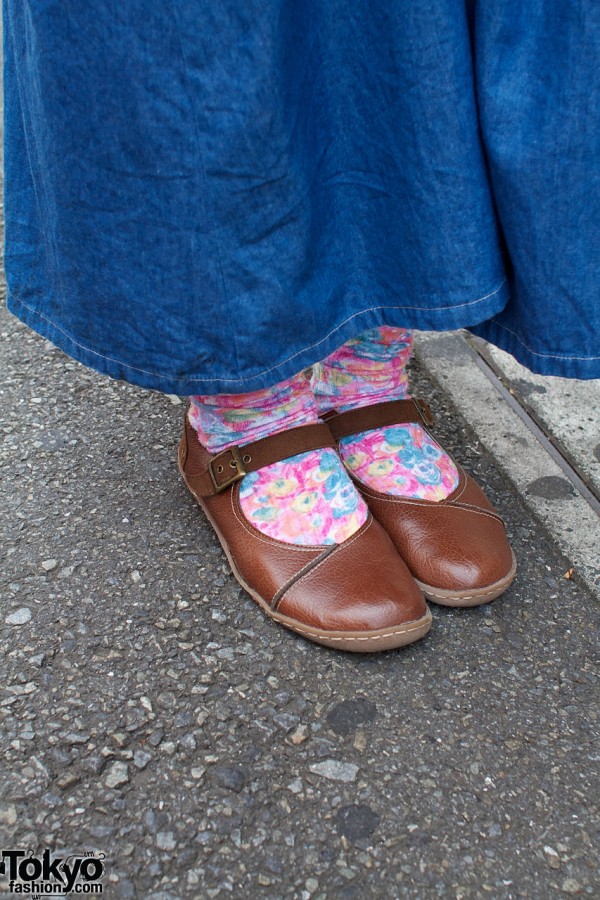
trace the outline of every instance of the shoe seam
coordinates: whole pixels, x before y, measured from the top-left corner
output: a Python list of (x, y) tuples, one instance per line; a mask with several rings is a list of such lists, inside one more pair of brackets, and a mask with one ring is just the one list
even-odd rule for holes
[[(453, 497), (451, 502), (457, 500), (463, 495), (467, 488), (468, 482), (468, 478), (467, 474), (462, 466), (449, 454), (447, 454), (456, 467), (460, 477), (464, 478), (462, 486), (459, 492)], [(452, 495), (451, 493), (445, 500), (449, 500)], [(460, 482), (457, 486), (456, 491), (460, 486)], [(447, 452), (444, 450), (445, 454)]]
[(309, 561), (296, 573), (278, 590), (270, 601), (271, 610), (276, 611), (283, 596), (289, 589), (311, 571), (315, 567), (325, 560), (328, 556), (335, 552), (336, 544), (325, 548), (323, 552), (316, 558)]
[(504, 525), (504, 521), (500, 515), (489, 510), (485, 510), (472, 504), (464, 503), (457, 503), (453, 501), (445, 505), (451, 508), (467, 511), (471, 511), (481, 515), (485, 515), (498, 521)]
[[(300, 578), (293, 581), (281, 595), (278, 600), (278, 604), (282, 601), (287, 591), (292, 587), (296, 587), (310, 575), (311, 575), (330, 558), (334, 555), (333, 551), (321, 560)], [(358, 532), (349, 539), (341, 544), (335, 545), (335, 552), (339, 551), (348, 547), (353, 543), (369, 529), (373, 523), (374, 519), (371, 515), (366, 525), (361, 528)]]
[[(488, 510), (484, 510), (472, 504), (461, 504), (457, 502), (467, 490), (469, 477), (461, 464), (448, 452), (431, 432), (425, 426), (421, 426), (428, 435), (441, 449), (448, 457), (454, 465), (459, 475), (459, 483), (453, 492), (446, 497), (439, 501), (430, 501), (418, 498), (397, 497), (376, 491), (356, 476), (346, 464), (344, 458), (340, 453), (342, 462), (354, 481), (358, 484), (360, 493), (373, 499), (388, 503), (403, 503), (424, 508), (432, 506), (449, 508), (476, 513), (490, 518), (504, 526), (504, 521), (501, 516)], [(464, 480), (461, 487), (460, 479)]]
[[(431, 506), (457, 510), (458, 511), (469, 512), (488, 517), (500, 524), (504, 524), (502, 518), (492, 512), (486, 511), (474, 506), (470, 506), (466, 504), (460, 504), (453, 502), (447, 502), (441, 501), (437, 503), (430, 501)], [(401, 504), (414, 506), (424, 509), (428, 508), (424, 503), (400, 497), (385, 496), (378, 493), (371, 493), (369, 490), (361, 489), (361, 493), (371, 499), (387, 503)]]
[(358, 637), (352, 636), (331, 636), (329, 631), (310, 631), (294, 625), (295, 626), (288, 626), (298, 633), (313, 637), (323, 637), (330, 641), (343, 642), (359, 642), (376, 641), (391, 637), (397, 634), (404, 634), (420, 629), (428, 620), (426, 615), (418, 619), (413, 620), (391, 630), (386, 630), (383, 634), (371, 635), (367, 633), (363, 636)]
[(449, 590), (444, 594), (439, 594), (425, 586), (425, 591), (427, 597), (435, 597), (439, 599), (454, 600), (465, 600), (481, 598), (488, 596), (497, 592), (506, 580), (510, 577), (510, 573), (498, 580), (490, 590), (483, 591), (468, 595), (461, 594), (459, 590), (455, 591)]
[[(451, 494), (439, 501), (428, 501), (424, 499), (420, 500), (423, 504), (430, 503), (442, 504), (450, 499), (455, 500), (459, 499), (467, 489), (468, 483), (468, 476), (465, 470), (460, 464), (443, 446), (437, 438), (425, 425), (421, 425), (420, 427), (451, 461), (455, 467), (459, 476), (459, 482)], [(369, 487), (366, 483), (356, 476), (346, 463), (338, 447), (338, 453), (343, 464), (353, 480), (358, 484)], [(366, 433), (377, 429), (368, 429), (364, 432), (357, 432), (357, 434)], [(462, 477), (463, 482), (462, 487), (460, 483)], [(357, 407), (361, 409), (365, 407)]]

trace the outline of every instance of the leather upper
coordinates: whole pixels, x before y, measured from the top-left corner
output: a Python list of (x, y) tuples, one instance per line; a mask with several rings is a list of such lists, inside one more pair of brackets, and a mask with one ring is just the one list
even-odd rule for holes
[[(199, 490), (199, 477), (206, 472), (212, 456), (200, 443), (186, 416), (184, 432), (179, 449), (180, 468), (187, 485), (211, 520), (245, 584), (276, 612), (312, 626), (341, 631), (363, 631), (380, 629), (418, 620), (427, 614), (427, 607), (422, 594), (384, 529), (371, 515), (358, 532), (339, 545), (315, 546), (299, 546), (275, 540), (260, 532), (244, 517), (239, 500), (239, 481), (220, 493), (202, 494)], [(293, 429), (297, 433), (292, 450), (287, 447), (284, 458), (304, 450), (299, 429)], [(206, 480), (202, 477), (201, 486), (206, 486)]]
[(482, 588), (495, 583), (506, 577), (513, 565), (513, 558), (503, 522), (474, 480), (458, 466), (460, 481), (455, 491), (446, 499), (438, 502), (400, 498), (378, 493), (361, 484), (359, 488), (375, 518), (383, 525), (414, 577), (424, 584), (447, 590), (461, 591)]
[[(437, 502), (394, 496), (375, 491), (353, 476), (356, 485), (374, 516), (383, 526), (414, 577), (423, 584), (449, 591), (460, 591), (483, 588), (504, 579), (514, 566), (514, 560), (502, 520), (476, 482), (455, 462), (459, 475), (459, 482), (455, 490), (445, 499)], [(334, 435), (339, 437), (378, 427), (418, 420), (423, 426), (432, 422), (431, 415), (424, 401), (407, 400), (373, 405), (329, 417), (327, 421)]]

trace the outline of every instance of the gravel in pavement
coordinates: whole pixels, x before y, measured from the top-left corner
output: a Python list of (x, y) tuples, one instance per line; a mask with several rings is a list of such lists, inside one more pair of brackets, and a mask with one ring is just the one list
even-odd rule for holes
[(106, 854), (105, 896), (156, 898), (262, 897), (267, 898), (535, 898), (598, 895), (598, 738), (596, 670), (599, 607), (576, 581), (565, 578), (565, 562), (440, 393), (417, 368), (414, 392), (429, 396), (447, 446), (473, 471), (507, 520), (521, 570), (511, 591), (490, 606), (465, 611), (436, 608), (430, 637), (403, 650), (371, 656), (344, 655), (307, 642), (273, 625), (235, 583), (213, 533), (179, 481), (175, 461), (183, 406), (172, 399), (102, 378), (71, 361), (1, 312), (3, 553), (0, 637), (2, 641), (0, 827), (2, 846), (44, 848), (64, 854), (93, 850)]

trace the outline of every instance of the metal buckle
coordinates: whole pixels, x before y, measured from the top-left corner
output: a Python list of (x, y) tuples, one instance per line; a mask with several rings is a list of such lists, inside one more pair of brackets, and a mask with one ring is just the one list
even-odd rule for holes
[[(215, 456), (210, 462), (208, 467), (210, 476), (216, 493), (220, 493), (236, 482), (240, 480), (247, 474), (244, 463), (238, 446), (233, 446)], [(220, 476), (227, 468), (236, 469), (231, 475), (222, 480), (217, 481), (217, 476)]]
[(435, 423), (433, 415), (428, 404), (420, 398), (412, 398), (415, 406), (425, 425), (433, 427)]

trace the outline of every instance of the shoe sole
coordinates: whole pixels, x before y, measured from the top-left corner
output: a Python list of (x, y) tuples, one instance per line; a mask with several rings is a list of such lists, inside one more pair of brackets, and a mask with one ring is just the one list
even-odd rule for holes
[(491, 602), (507, 590), (515, 578), (517, 567), (516, 557), (512, 554), (513, 563), (510, 571), (505, 577), (494, 583), (479, 589), (472, 589), (462, 592), (454, 590), (446, 590), (425, 584), (415, 579), (417, 584), (427, 599), (439, 605), (460, 608), (468, 608), (486, 604)]
[[(327, 647), (343, 651), (369, 653), (399, 648), (417, 641), (426, 636), (432, 626), (432, 617), (429, 609), (424, 617), (394, 627), (370, 631), (337, 631), (318, 629), (277, 612), (271, 608), (270, 604), (247, 584), (239, 572), (230, 552), (228, 545), (211, 515), (196, 495), (192, 494), (214, 530), (230, 565), (233, 575), (241, 586), (256, 602), (270, 619), (305, 638)], [(179, 466), (184, 483), (186, 483), (184, 474)]]

